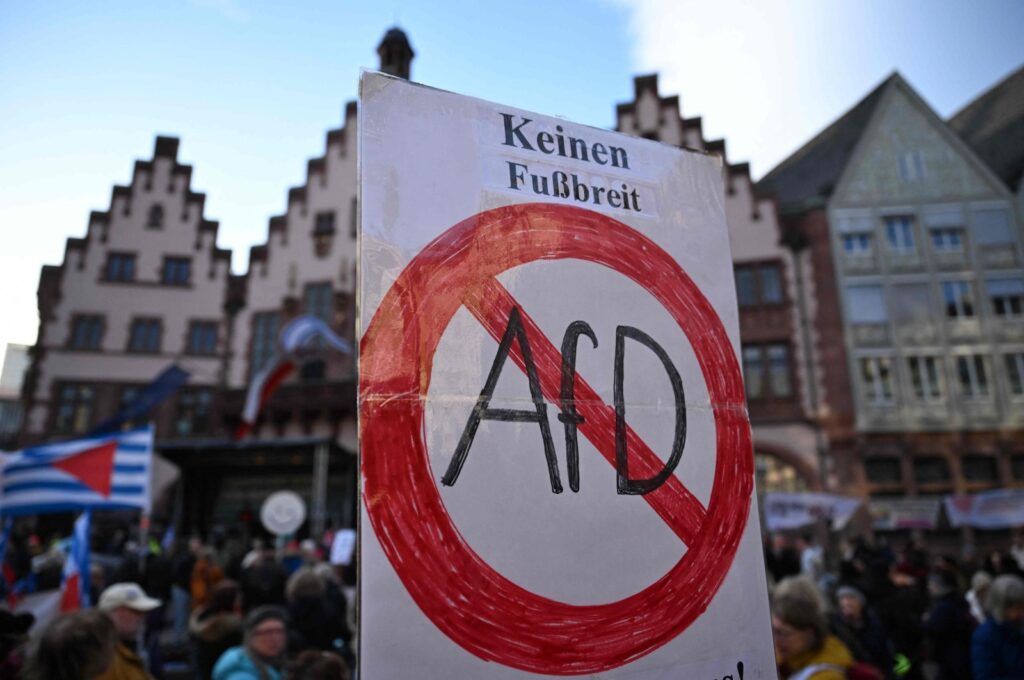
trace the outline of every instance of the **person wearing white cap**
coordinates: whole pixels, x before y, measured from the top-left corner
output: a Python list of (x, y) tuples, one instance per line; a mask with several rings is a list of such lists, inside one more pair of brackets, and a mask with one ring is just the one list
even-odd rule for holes
[(143, 662), (135, 651), (136, 644), (145, 619), (146, 613), (160, 606), (162, 601), (148, 596), (137, 583), (115, 583), (102, 592), (97, 607), (109, 616), (113, 622), (118, 635), (119, 641), (113, 662), (108, 670), (95, 680), (148, 680), (152, 677), (147, 673)]

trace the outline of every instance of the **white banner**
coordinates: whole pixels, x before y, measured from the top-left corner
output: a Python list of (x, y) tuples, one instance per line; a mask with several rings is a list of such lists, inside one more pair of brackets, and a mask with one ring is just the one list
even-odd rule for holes
[(921, 529), (928, 530), (935, 529), (938, 522), (939, 512), (942, 502), (940, 498), (928, 498), (901, 497), (870, 499), (869, 508), (875, 530)]
[(830, 494), (809, 492), (798, 493), (768, 492), (764, 496), (765, 525), (768, 530), (772, 531), (803, 528), (812, 525), (821, 519), (830, 522), (832, 530), (842, 530), (862, 503), (861, 499)]
[(1000, 529), (1024, 526), (1024, 489), (1001, 489), (970, 495), (949, 495), (944, 500), (945, 510), (951, 525), (955, 527), (966, 526), (985, 529)]
[(416, 85), (377, 74), (363, 75), (360, 106), (361, 230), (359, 242), (361, 513), (360, 676), (369, 680), (400, 678), (515, 678), (575, 675), (604, 678), (761, 678), (776, 677), (756, 502), (751, 441), (740, 367), (738, 321), (720, 162), (706, 155)]

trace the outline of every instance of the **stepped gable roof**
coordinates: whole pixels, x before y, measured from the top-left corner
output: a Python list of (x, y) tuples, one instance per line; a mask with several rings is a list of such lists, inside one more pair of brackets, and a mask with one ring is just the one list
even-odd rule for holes
[(1024, 180), (1024, 66), (1022, 66), (968, 104), (964, 108), (949, 119), (948, 123), (993, 171), (1001, 179), (1015, 192)]
[(887, 88), (902, 78), (895, 72), (874, 89), (852, 108), (768, 173), (756, 185), (758, 193), (770, 193), (775, 195), (782, 213), (798, 212), (831, 195)]

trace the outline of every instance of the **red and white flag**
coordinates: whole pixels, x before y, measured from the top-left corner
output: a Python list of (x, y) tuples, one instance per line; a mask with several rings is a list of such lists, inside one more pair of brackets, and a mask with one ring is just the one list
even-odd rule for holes
[(87, 510), (79, 516), (75, 523), (70, 543), (70, 549), (64, 564), (62, 584), (61, 612), (68, 612), (89, 606), (89, 537), (91, 512)]

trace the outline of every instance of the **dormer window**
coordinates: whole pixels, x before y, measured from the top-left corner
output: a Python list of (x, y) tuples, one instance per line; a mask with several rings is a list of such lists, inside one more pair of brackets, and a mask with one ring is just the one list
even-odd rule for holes
[(899, 172), (901, 179), (905, 182), (917, 181), (923, 179), (926, 175), (926, 169), (922, 153), (917, 151), (903, 153), (899, 158)]
[(160, 204), (154, 204), (149, 210), (147, 218), (147, 228), (154, 229), (159, 229), (163, 227), (164, 215), (164, 210)]

